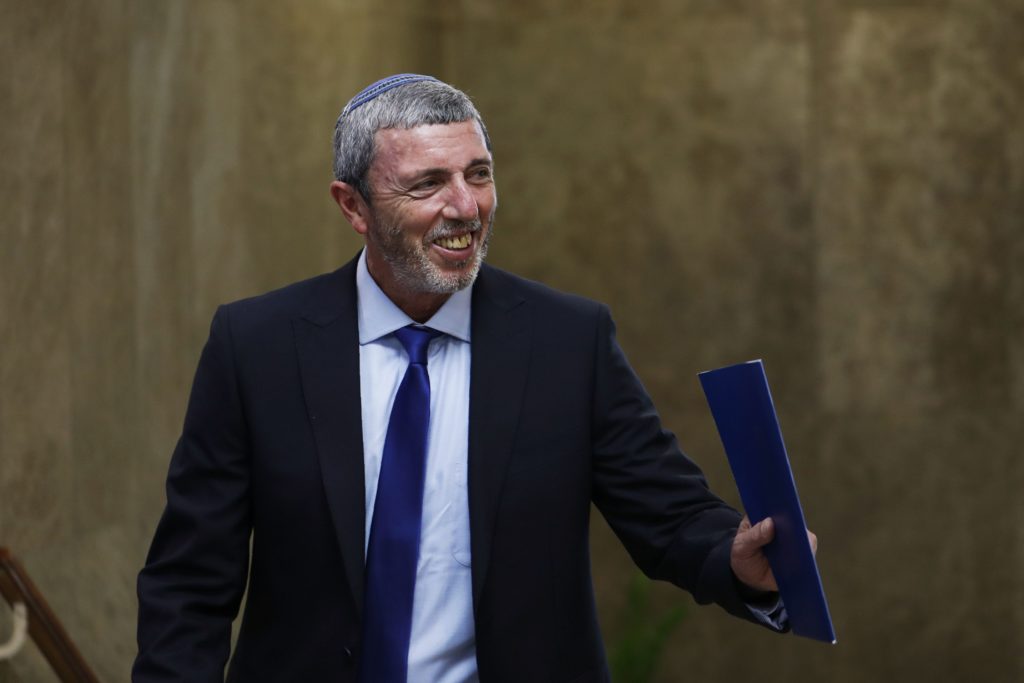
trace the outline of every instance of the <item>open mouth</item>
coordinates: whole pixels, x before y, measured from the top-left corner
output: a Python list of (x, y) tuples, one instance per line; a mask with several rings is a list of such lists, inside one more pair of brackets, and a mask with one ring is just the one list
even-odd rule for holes
[(473, 240), (472, 233), (466, 233), (461, 235), (444, 237), (439, 238), (433, 241), (433, 244), (447, 250), (457, 251), (465, 249), (471, 245)]

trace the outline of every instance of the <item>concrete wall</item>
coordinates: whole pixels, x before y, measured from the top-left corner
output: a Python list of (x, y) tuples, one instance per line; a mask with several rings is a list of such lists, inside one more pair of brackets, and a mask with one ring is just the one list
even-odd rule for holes
[[(757, 356), (765, 360), (809, 522), (821, 538), (820, 563), (840, 643), (835, 648), (748, 628), (711, 609), (691, 610), (669, 645), (657, 680), (1021, 680), (1024, 676), (1024, 440), (1024, 3), (1018, 0), (558, 2), (384, 3), (336, 0), (289, 3), (0, 0), (0, 542), (20, 556), (104, 681), (125, 680), (134, 649), (134, 581), (162, 504), (162, 482), (199, 351), (215, 304), (335, 267), (359, 245), (328, 199), (329, 141), (334, 116), (350, 95), (372, 79), (396, 71), (425, 71), (453, 81), (476, 98), (494, 138), (501, 203), (492, 262), (612, 305), (623, 344), (670, 425), (726, 498), (737, 498), (694, 373)], [(608, 640), (614, 644), (632, 567), (600, 523), (594, 533), (596, 581)], [(0, 669), (3, 683), (52, 680), (32, 647)], [(690, 599), (659, 585), (656, 612)], [(7, 634), (8, 610), (0, 606), (0, 640)]]

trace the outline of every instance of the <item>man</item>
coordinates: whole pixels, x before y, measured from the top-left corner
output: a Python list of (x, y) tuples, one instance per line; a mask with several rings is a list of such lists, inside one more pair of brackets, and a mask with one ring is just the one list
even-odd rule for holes
[(358, 257), (335, 272), (218, 309), (199, 364), (182, 434), (170, 466), (165, 510), (139, 581), (139, 653), (133, 672), (134, 681), (221, 681), (229, 653), (230, 630), (248, 580), (248, 597), (227, 679), (234, 681), (607, 681), (608, 673), (595, 612), (588, 547), (589, 508), (593, 500), (644, 572), (687, 588), (700, 603), (717, 602), (733, 614), (783, 630), (786, 621), (761, 547), (773, 538), (770, 520), (753, 527), (709, 491), (701, 473), (678, 449), (615, 341), (607, 308), (483, 265), (497, 204), (489, 139), (481, 117), (465, 94), (430, 77), (404, 74), (375, 83), (350, 100), (336, 123), (333, 198), (366, 245)]

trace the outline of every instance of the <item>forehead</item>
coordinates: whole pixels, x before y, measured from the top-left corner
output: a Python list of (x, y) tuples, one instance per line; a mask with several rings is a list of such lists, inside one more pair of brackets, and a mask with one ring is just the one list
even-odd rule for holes
[(429, 124), (407, 129), (394, 128), (378, 130), (375, 135), (375, 154), (373, 167), (380, 172), (406, 174), (425, 168), (463, 169), (472, 162), (482, 159), (490, 160), (491, 156), (487, 149), (481, 129), (475, 119), (449, 124)]

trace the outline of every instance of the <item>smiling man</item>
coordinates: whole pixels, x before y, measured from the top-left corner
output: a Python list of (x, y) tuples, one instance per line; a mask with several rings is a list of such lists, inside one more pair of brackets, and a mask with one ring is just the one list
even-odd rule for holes
[(246, 607), (227, 675), (231, 681), (496, 682), (609, 680), (592, 591), (588, 536), (591, 503), (596, 504), (640, 568), (752, 622), (784, 631), (787, 620), (761, 547), (773, 538), (770, 520), (753, 527), (709, 491), (700, 469), (679, 450), (615, 340), (612, 320), (603, 305), (546, 288), (484, 264), (497, 204), (490, 140), (480, 115), (465, 94), (431, 77), (403, 73), (370, 85), (347, 104), (336, 123), (333, 198), (366, 247), (340, 270), (217, 309), (199, 364), (182, 434), (171, 461), (165, 509), (139, 582), (139, 653), (132, 673), (135, 681), (221, 681), (229, 659), (231, 629), (248, 582)]
[(376, 282), (394, 303), (418, 322), (424, 322), (443, 305), (448, 296), (473, 284), (487, 250), (497, 202), (493, 178), (493, 164), (481, 123), (475, 119), (445, 124), (420, 125), (413, 128), (387, 128), (376, 132), (373, 162), (367, 175), (370, 189), (365, 198), (357, 186), (338, 180), (331, 184), (331, 194), (354, 229), (366, 239), (366, 266)]

